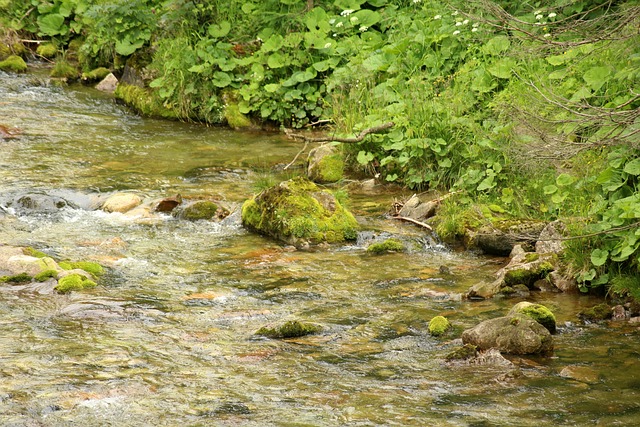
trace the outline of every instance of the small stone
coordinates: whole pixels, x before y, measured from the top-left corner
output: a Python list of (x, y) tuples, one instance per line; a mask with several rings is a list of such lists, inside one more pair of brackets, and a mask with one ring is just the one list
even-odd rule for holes
[(103, 92), (111, 93), (115, 92), (118, 83), (118, 79), (111, 73), (109, 73), (101, 82), (96, 85), (96, 89)]
[(612, 308), (612, 319), (615, 320), (625, 320), (627, 317), (625, 308), (621, 305), (617, 305)]
[(108, 198), (102, 205), (102, 209), (107, 212), (115, 212), (124, 213), (138, 206), (142, 203), (142, 199), (138, 195), (131, 193), (116, 193)]

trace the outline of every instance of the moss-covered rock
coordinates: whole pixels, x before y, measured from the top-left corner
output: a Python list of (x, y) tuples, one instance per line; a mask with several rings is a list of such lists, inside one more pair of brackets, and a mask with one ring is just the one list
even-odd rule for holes
[(78, 291), (97, 286), (95, 282), (82, 275), (78, 274), (71, 274), (61, 278), (58, 283), (54, 288), (57, 292), (62, 293), (68, 293), (74, 291)]
[(58, 48), (52, 43), (42, 43), (36, 48), (36, 53), (41, 56), (47, 58), (51, 58), (55, 57), (58, 51)]
[(242, 224), (249, 229), (278, 239), (286, 243), (298, 246), (307, 243), (315, 244), (325, 242), (331, 243), (357, 239), (358, 224), (352, 214), (346, 210), (330, 192), (319, 188), (313, 183), (303, 178), (296, 178), (267, 189), (243, 204), (242, 211)]
[(252, 128), (253, 124), (249, 118), (241, 112), (237, 103), (233, 102), (230, 102), (225, 105), (224, 110), (224, 118), (230, 128), (235, 129), (245, 129)]
[(451, 326), (450, 322), (443, 316), (437, 316), (432, 318), (429, 324), (428, 329), (430, 334), (434, 336), (440, 336), (444, 334)]
[(114, 93), (116, 98), (120, 100), (126, 105), (143, 115), (151, 117), (156, 117), (168, 119), (177, 119), (178, 115), (175, 111), (164, 106), (162, 102), (151, 90), (134, 85), (130, 85), (120, 82)]
[(210, 220), (216, 218), (223, 218), (228, 215), (229, 212), (212, 201), (200, 200), (188, 204), (182, 208), (174, 210), (175, 217), (192, 221), (203, 220)]
[(582, 320), (588, 322), (596, 322), (609, 319), (612, 317), (612, 310), (610, 306), (605, 303), (602, 303), (586, 309), (582, 310), (578, 313), (578, 317)]
[(261, 327), (255, 334), (278, 339), (299, 337), (319, 332), (322, 329), (317, 325), (307, 323), (303, 323), (296, 320), (294, 321), (288, 321), (281, 325), (270, 327)]
[(0, 276), (0, 283), (9, 283), (16, 284), (30, 282), (32, 279), (32, 277), (26, 273), (20, 273), (20, 274), (5, 276)]
[(377, 243), (373, 243), (367, 247), (367, 252), (374, 254), (380, 254), (390, 252), (402, 252), (406, 250), (406, 246), (398, 240), (393, 238), (389, 238), (382, 242)]
[(19, 56), (15, 55), (11, 55), (4, 60), (0, 62), (0, 70), (3, 71), (17, 73), (21, 73), (26, 72), (28, 68), (26, 62)]
[(48, 256), (48, 255), (31, 247), (25, 247), (27, 248), (23, 248), (23, 254), (31, 256), (37, 258), (44, 258)]
[(100, 67), (92, 70), (81, 75), (81, 80), (86, 83), (90, 83), (97, 82), (103, 80), (106, 76), (110, 74), (110, 70), (104, 67)]
[(344, 159), (342, 153), (338, 152), (335, 146), (329, 145), (323, 145), (310, 151), (307, 162), (307, 175), (310, 180), (319, 183), (333, 183), (342, 179), (344, 175)]
[(543, 305), (524, 301), (517, 304), (509, 311), (509, 315), (518, 314), (518, 313), (526, 315), (542, 325), (552, 334), (556, 332), (556, 318), (552, 311)]
[(471, 344), (465, 344), (462, 346), (456, 347), (445, 356), (445, 360), (449, 362), (456, 361), (462, 361), (471, 359), (475, 358), (478, 354), (478, 350), (476, 346)]
[(35, 276), (34, 275), (34, 280), (38, 281), (39, 282), (43, 282), (49, 279), (50, 278), (57, 278), (58, 274), (58, 270), (48, 269), (50, 270), (45, 270)]
[(79, 269), (87, 272), (96, 277), (100, 276), (104, 274), (104, 268), (99, 264), (94, 262), (86, 261), (79, 261), (75, 262), (67, 261), (63, 261), (58, 264), (63, 270), (70, 270)]
[(462, 335), (463, 343), (475, 345), (479, 350), (498, 349), (501, 353), (512, 354), (530, 354), (547, 353), (553, 350), (553, 338), (548, 330), (543, 326), (529, 317), (522, 314), (517, 314), (497, 318), (484, 321), (472, 328), (464, 331)]
[(50, 76), (54, 78), (67, 79), (65, 80), (72, 81), (78, 79), (78, 70), (73, 66), (64, 60), (58, 60), (55, 64), (50, 73)]

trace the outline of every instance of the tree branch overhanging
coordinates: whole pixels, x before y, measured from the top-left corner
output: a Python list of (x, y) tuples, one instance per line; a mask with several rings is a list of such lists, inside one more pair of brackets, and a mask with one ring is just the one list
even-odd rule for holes
[(289, 138), (301, 140), (305, 142), (330, 142), (353, 143), (361, 142), (368, 135), (374, 133), (378, 133), (388, 129), (394, 126), (395, 122), (388, 122), (380, 125), (368, 128), (362, 131), (354, 137), (323, 136), (321, 137), (311, 137), (301, 134), (294, 133), (287, 129), (285, 129), (285, 133)]

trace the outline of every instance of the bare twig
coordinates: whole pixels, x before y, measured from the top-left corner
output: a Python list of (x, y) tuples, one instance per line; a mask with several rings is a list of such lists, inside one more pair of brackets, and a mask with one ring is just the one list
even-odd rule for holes
[(306, 149), (309, 143), (309, 141), (305, 141), (304, 147), (298, 152), (291, 162), (284, 167), (283, 170), (286, 170), (295, 163), (298, 158)]
[(421, 222), (409, 217), (397, 216), (393, 216), (392, 218), (409, 222), (420, 226), (430, 231), (432, 231), (432, 227), (425, 223)]
[(352, 143), (361, 142), (368, 134), (381, 132), (394, 126), (394, 122), (389, 122), (366, 129), (362, 131), (357, 135), (355, 137), (349, 138), (333, 136), (309, 137), (305, 135), (293, 133), (290, 131), (285, 129), (285, 134), (289, 137), (295, 139), (299, 139), (306, 142), (332, 142), (332, 141), (344, 143)]

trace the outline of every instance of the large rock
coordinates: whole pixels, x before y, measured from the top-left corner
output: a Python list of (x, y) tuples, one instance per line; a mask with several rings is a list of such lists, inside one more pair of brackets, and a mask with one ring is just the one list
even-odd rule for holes
[(124, 213), (138, 206), (142, 203), (141, 197), (133, 193), (117, 193), (108, 197), (104, 202), (102, 206), (102, 209), (107, 212), (115, 212)]
[(331, 243), (357, 239), (358, 224), (352, 214), (346, 210), (330, 192), (320, 189), (313, 183), (303, 178), (295, 178), (267, 189), (243, 204), (242, 211), (242, 224), (249, 229), (275, 238), (286, 243), (296, 246), (326, 242)]
[(52, 258), (48, 257), (36, 257), (26, 253), (25, 249), (20, 247), (6, 246), (0, 246), (0, 276), (5, 275), (15, 275), (24, 273), (32, 277), (37, 275), (42, 272), (48, 270), (53, 270), (60, 271), (62, 270)]
[(114, 93), (118, 83), (118, 79), (110, 72), (101, 82), (96, 85), (96, 89), (108, 93)]
[(464, 331), (462, 335), (463, 343), (474, 345), (480, 350), (497, 349), (502, 353), (519, 355), (530, 354), (547, 353), (553, 350), (553, 339), (550, 333), (544, 326), (524, 314), (515, 314), (484, 321), (472, 328)]
[(492, 255), (505, 256), (509, 255), (516, 245), (531, 246), (532, 249), (540, 233), (546, 225), (542, 222), (534, 221), (495, 221), (491, 225), (483, 226), (475, 230), (467, 230), (465, 238), (465, 246), (470, 249), (480, 249), (483, 253)]

